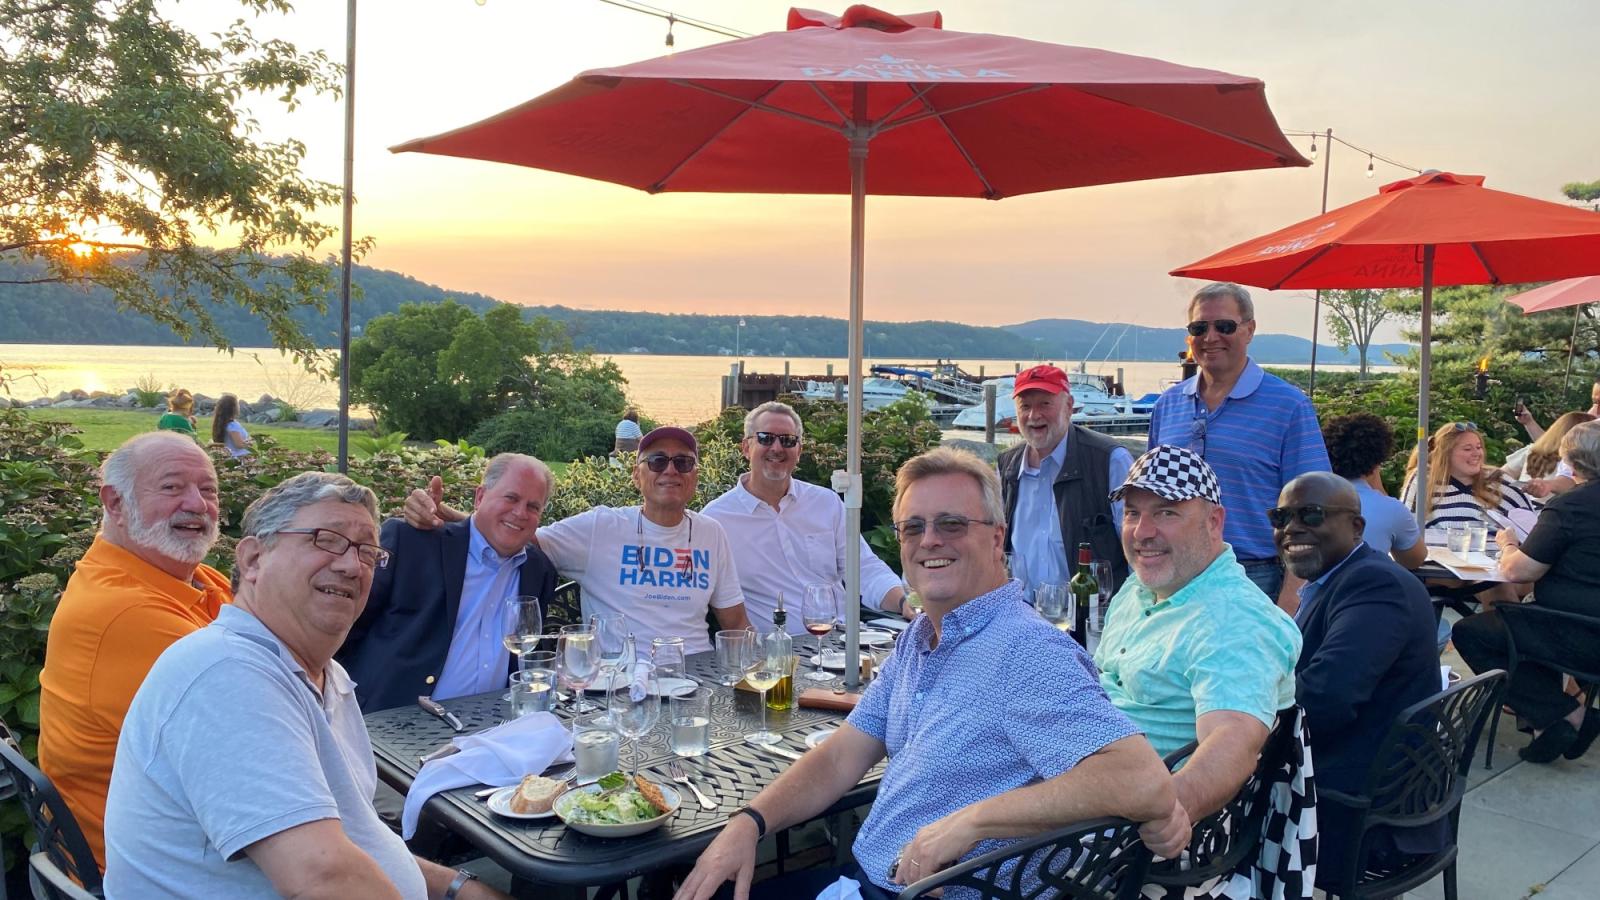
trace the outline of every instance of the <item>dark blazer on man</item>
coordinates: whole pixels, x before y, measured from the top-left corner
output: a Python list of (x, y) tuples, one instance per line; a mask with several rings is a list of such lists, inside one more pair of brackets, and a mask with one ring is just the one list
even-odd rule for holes
[[(1065, 458), (1052, 486), (1066, 555), (1063, 565), (1070, 567), (1076, 563), (1079, 542), (1090, 542), (1095, 558), (1110, 560), (1116, 587), (1127, 579), (1128, 567), (1120, 539), (1120, 523), (1113, 520), (1109, 492), (1120, 485), (1109, 484), (1110, 455), (1120, 446), (1115, 440), (1078, 425), (1070, 425)], [(996, 465), (1002, 484), (1002, 497), (1008, 524), (1014, 525), (1022, 467), (1025, 461), (1026, 444), (1019, 443), (1000, 454)], [(1012, 529), (1008, 527), (1005, 537), (1005, 552), (1012, 552)]]
[[(1434, 612), (1422, 582), (1387, 556), (1362, 543), (1317, 592), (1296, 618), (1304, 640), (1297, 668), (1297, 700), (1304, 709), (1318, 784), (1342, 791), (1360, 791), (1377, 750), (1401, 710), (1441, 691)], [(1443, 819), (1433, 827), (1390, 833), (1396, 849), (1407, 854), (1440, 850), (1447, 836)], [(1318, 868), (1342, 858), (1346, 849), (1339, 840), (1347, 830), (1319, 822), (1324, 852)]]
[[(379, 543), (393, 554), (388, 566), (376, 572), (366, 606), (335, 656), (356, 683), (355, 690), (361, 709), (367, 712), (414, 703), (418, 696), (430, 695), (445, 663), (460, 606), (470, 535), (468, 520), (452, 523), (431, 531), (421, 531), (396, 518), (384, 522)], [(538, 548), (531, 546), (520, 570), (519, 594), (540, 596), (542, 607), (547, 608), (556, 587), (556, 568)], [(508, 674), (514, 662), (507, 652)]]

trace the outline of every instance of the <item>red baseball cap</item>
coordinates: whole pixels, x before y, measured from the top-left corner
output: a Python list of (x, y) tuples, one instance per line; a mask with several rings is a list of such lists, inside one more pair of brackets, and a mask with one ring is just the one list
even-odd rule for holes
[(1024, 370), (1015, 377), (1013, 396), (1020, 395), (1023, 391), (1035, 389), (1057, 394), (1070, 391), (1066, 373), (1060, 368), (1050, 365), (1039, 365)]
[(675, 426), (663, 426), (655, 429), (643, 436), (639, 445), (638, 452), (641, 458), (652, 445), (663, 440), (672, 439), (686, 445), (691, 453), (697, 455), (698, 451), (697, 442), (694, 436), (686, 430)]

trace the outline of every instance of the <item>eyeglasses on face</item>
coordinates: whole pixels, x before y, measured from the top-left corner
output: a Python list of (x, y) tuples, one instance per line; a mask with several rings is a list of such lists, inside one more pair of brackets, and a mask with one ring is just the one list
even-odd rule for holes
[[(975, 519), (956, 514), (943, 514), (933, 518), (931, 525), (940, 537), (948, 539), (958, 539), (966, 535), (970, 525), (979, 524), (992, 526), (996, 524), (994, 520), (984, 519)], [(901, 543), (912, 543), (921, 537), (929, 525), (929, 521), (921, 517), (914, 517), (891, 524)]]
[(661, 453), (656, 453), (642, 458), (640, 462), (647, 466), (650, 471), (656, 473), (665, 472), (670, 462), (679, 474), (688, 474), (697, 470), (698, 462), (696, 457), (685, 454), (671, 456)]
[(771, 446), (775, 440), (785, 449), (793, 449), (800, 441), (799, 436), (791, 434), (782, 434), (758, 431), (753, 436), (760, 446)]
[(1452, 423), (1453, 431), (1460, 432), (1468, 431), (1475, 432), (1480, 432), (1479, 426), (1476, 423), (1468, 421), (1459, 421)]
[(358, 560), (370, 569), (386, 568), (392, 553), (378, 545), (355, 542), (337, 531), (323, 528), (298, 528), (296, 529), (281, 529), (275, 534), (302, 534), (311, 536), (313, 546), (335, 556), (344, 556), (353, 545), (356, 549)]
[(1316, 527), (1322, 525), (1329, 515), (1340, 513), (1358, 513), (1357, 509), (1345, 507), (1325, 506), (1318, 504), (1307, 504), (1296, 507), (1278, 507), (1267, 510), (1267, 516), (1272, 526), (1279, 529), (1287, 527), (1293, 519), (1297, 518), (1308, 527)]
[(1186, 326), (1188, 334), (1195, 337), (1204, 336), (1210, 329), (1215, 328), (1218, 333), (1225, 336), (1234, 334), (1242, 323), (1231, 319), (1219, 319), (1210, 321), (1200, 320), (1191, 322)]

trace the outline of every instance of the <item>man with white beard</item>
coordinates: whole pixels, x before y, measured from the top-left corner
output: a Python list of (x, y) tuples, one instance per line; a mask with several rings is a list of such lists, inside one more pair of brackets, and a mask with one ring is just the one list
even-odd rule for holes
[(211, 623), (232, 598), (228, 578), (202, 563), (218, 536), (218, 481), (210, 457), (185, 433), (159, 431), (134, 436), (106, 458), (101, 470), (102, 527), (91, 547), (79, 561), (54, 614), (48, 637), (45, 666), (41, 674), (39, 765), (69, 805), (99, 864), (104, 867), (104, 812), (117, 742), (129, 704), (156, 658), (175, 641)]

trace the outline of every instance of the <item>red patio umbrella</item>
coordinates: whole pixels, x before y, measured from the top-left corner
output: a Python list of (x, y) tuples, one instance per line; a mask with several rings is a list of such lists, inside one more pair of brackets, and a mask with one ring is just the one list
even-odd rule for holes
[[(1060, 188), (1245, 169), (1309, 165), (1280, 133), (1259, 80), (1139, 57), (1002, 36), (945, 31), (939, 12), (900, 16), (856, 5), (838, 16), (802, 9), (790, 10), (787, 29), (633, 64), (584, 72), (565, 85), (481, 122), (392, 148), (519, 164), (659, 191), (851, 194), (850, 391), (847, 507), (848, 597), (858, 596), (859, 549), (861, 372), (863, 304), (864, 196), (870, 194), (996, 198)], [(847, 623), (851, 638), (847, 674), (856, 672), (857, 604), (850, 602)]]
[(1589, 276), (1555, 282), (1508, 297), (1507, 301), (1522, 308), (1525, 315), (1566, 307), (1574, 307), (1572, 336), (1569, 341), (1569, 353), (1564, 380), (1563, 390), (1568, 389), (1575, 350), (1575, 344), (1581, 307), (1592, 302), (1600, 301), (1600, 276)]
[[(1435, 285), (1522, 283), (1600, 273), (1600, 215), (1561, 204), (1483, 188), (1483, 176), (1430, 172), (1382, 186), (1377, 195), (1248, 241), (1172, 271), (1175, 276), (1231, 281), (1272, 289), (1421, 287), (1422, 295), (1417, 471), (1426, 471), (1431, 347), (1432, 290)], [(1428, 496), (1418, 490), (1418, 521), (1425, 524)]]

